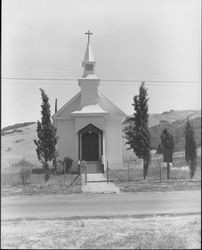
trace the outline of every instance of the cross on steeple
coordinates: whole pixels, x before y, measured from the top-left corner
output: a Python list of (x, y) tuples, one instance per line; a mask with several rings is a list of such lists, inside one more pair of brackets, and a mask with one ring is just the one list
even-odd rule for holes
[(93, 33), (89, 31), (84, 34), (88, 35), (88, 44), (90, 41), (90, 35), (94, 34)]

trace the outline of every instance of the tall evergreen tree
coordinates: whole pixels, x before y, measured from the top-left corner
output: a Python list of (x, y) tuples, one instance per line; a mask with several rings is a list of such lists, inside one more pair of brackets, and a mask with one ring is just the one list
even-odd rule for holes
[(146, 178), (150, 161), (150, 134), (148, 124), (148, 116), (149, 118), (148, 109), (148, 105), (147, 90), (145, 86), (143, 81), (139, 89), (139, 95), (135, 95), (133, 99), (134, 112), (133, 116), (128, 118), (126, 121), (125, 133), (127, 141), (128, 142), (125, 143), (129, 145), (129, 149), (132, 149), (133, 151), (137, 156), (139, 158), (143, 159), (143, 173), (144, 179)]
[(173, 136), (169, 133), (167, 129), (165, 129), (162, 131), (161, 138), (161, 143), (160, 147), (162, 148), (163, 154), (164, 162), (167, 162), (167, 177), (169, 180), (170, 170), (170, 166), (169, 162), (170, 163), (173, 161), (172, 156), (174, 149), (174, 145)]
[(185, 126), (185, 160), (189, 163), (190, 173), (190, 179), (193, 178), (197, 165), (197, 152), (196, 143), (195, 139), (194, 130), (189, 120), (190, 119), (188, 119)]
[(56, 156), (56, 146), (57, 140), (56, 133), (56, 129), (51, 121), (51, 116), (49, 100), (48, 96), (46, 94), (43, 89), (40, 89), (42, 98), (41, 113), (42, 117), (41, 118), (41, 122), (37, 120), (37, 131), (38, 139), (33, 141), (37, 146), (36, 150), (38, 158), (45, 170), (45, 181), (49, 180), (50, 172), (48, 162), (53, 160)]

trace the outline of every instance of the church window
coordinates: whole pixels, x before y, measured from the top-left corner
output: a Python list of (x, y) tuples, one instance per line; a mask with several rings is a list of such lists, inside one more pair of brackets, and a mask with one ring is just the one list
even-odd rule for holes
[(85, 68), (87, 71), (92, 71), (93, 69), (93, 65), (91, 64), (87, 64), (86, 63)]

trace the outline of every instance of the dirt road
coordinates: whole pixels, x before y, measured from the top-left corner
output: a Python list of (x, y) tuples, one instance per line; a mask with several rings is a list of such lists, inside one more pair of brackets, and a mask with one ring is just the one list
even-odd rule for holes
[(131, 193), (109, 194), (72, 194), (66, 195), (26, 196), (4, 197), (1, 198), (1, 220), (23, 218), (54, 218), (71, 217), (82, 216), (86, 217), (103, 216), (133, 215), (170, 214), (195, 213), (201, 211), (201, 191), (179, 191), (177, 192), (163, 192)]

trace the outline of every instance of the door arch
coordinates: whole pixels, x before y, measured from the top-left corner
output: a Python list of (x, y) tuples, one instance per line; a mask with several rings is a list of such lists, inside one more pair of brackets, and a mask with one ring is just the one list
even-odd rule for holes
[[(89, 165), (93, 163), (94, 163), (95, 167), (95, 172), (103, 172), (103, 168), (101, 160), (101, 157), (103, 153), (103, 131), (98, 128), (92, 124), (90, 123), (79, 131), (79, 160), (84, 160), (90, 163), (89, 164)], [(93, 171), (94, 170), (90, 171), (93, 172)]]

